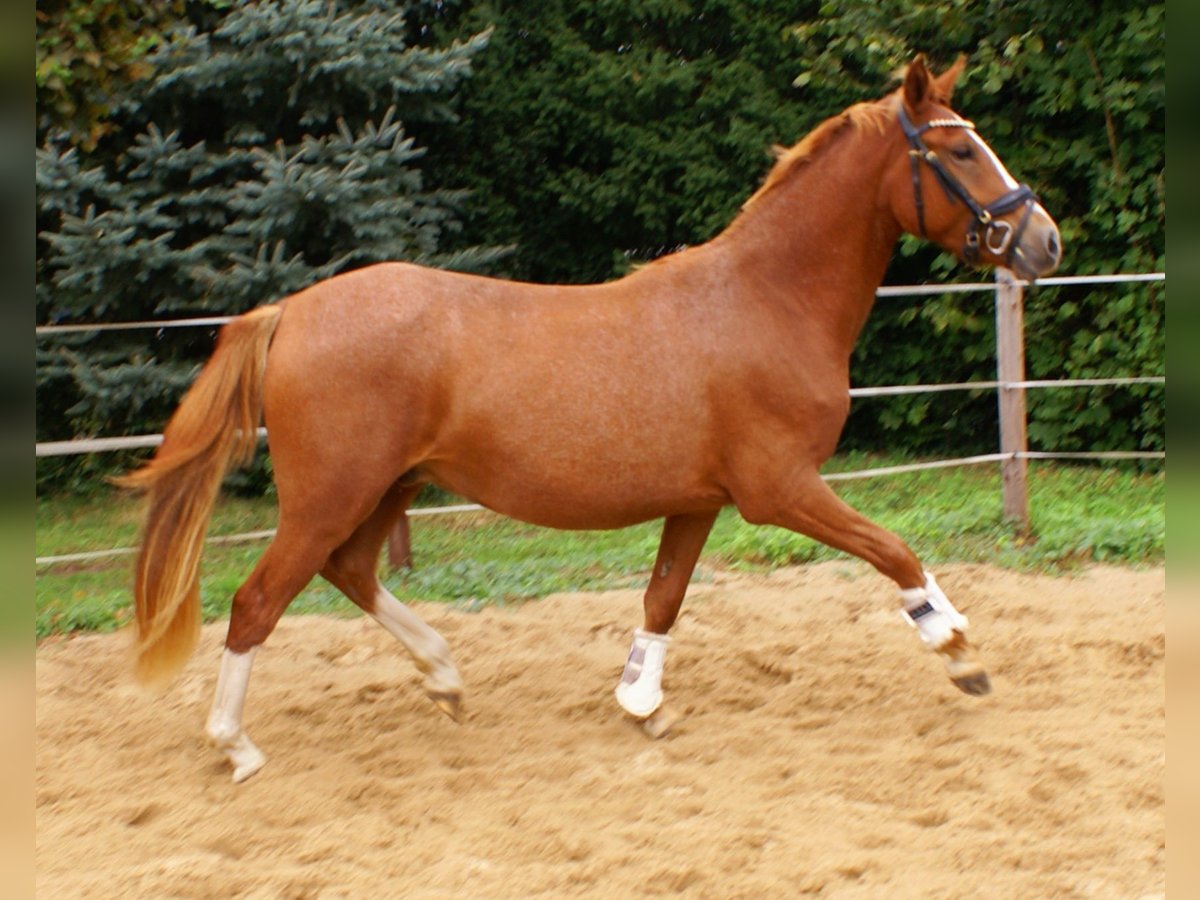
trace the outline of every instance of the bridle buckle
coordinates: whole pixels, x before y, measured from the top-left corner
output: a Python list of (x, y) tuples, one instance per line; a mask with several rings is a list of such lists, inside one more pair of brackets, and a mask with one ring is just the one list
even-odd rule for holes
[[(1008, 222), (997, 220), (989, 223), (984, 235), (984, 242), (987, 250), (996, 256), (1003, 256), (1008, 250), (1014, 234), (1014, 229)], [(998, 234), (1000, 235), (999, 240), (994, 237)]]

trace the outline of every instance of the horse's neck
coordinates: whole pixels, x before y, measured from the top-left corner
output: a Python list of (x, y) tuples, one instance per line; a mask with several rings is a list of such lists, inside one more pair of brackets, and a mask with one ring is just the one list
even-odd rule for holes
[(887, 210), (879, 208), (880, 183), (888, 158), (884, 140), (851, 133), (834, 141), (752, 202), (718, 240), (734, 266), (747, 303), (764, 300), (791, 305), (802, 311), (805, 327), (827, 329), (837, 351), (849, 354), (873, 304), (875, 290), (881, 282), (901, 228)]

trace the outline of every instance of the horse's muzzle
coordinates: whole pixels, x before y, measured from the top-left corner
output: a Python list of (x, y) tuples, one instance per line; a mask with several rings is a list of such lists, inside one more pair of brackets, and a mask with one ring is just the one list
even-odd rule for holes
[(1012, 250), (1010, 258), (1012, 268), (1019, 276), (1028, 280), (1048, 276), (1058, 269), (1062, 258), (1062, 243), (1057, 224), (1038, 204), (1035, 208), (1025, 229), (1017, 245)]

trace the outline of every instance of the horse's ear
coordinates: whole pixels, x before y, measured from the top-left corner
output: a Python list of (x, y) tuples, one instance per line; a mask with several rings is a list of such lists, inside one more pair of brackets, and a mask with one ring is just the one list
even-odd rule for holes
[(903, 94), (904, 101), (910, 113), (917, 114), (927, 99), (931, 82), (931, 77), (926, 64), (924, 54), (917, 54), (906, 70), (904, 79)]
[(954, 89), (958, 79), (965, 68), (966, 62), (966, 54), (959, 54), (954, 63), (940, 75), (933, 79), (935, 97), (941, 102), (947, 105), (951, 103)]

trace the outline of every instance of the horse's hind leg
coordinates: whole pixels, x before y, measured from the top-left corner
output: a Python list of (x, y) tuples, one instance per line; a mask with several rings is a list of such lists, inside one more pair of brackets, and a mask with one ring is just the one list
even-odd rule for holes
[(954, 684), (968, 694), (982, 695), (991, 691), (988, 676), (965, 637), (966, 619), (953, 606), (929, 573), (924, 571), (915, 554), (900, 538), (870, 521), (842, 501), (814, 471), (798, 478), (791, 490), (764, 492), (734, 498), (742, 514), (751, 523), (779, 525), (864, 559), (898, 584), (905, 617), (919, 632), (924, 642), (940, 655)]
[(674, 516), (666, 519), (654, 570), (644, 597), (644, 626), (635, 632), (629, 656), (616, 691), (617, 702), (630, 714), (640, 718), (648, 717), (658, 709), (662, 701), (661, 683), (669, 630), (675, 621), (700, 552), (717, 516), (717, 512)]
[[(376, 507), (356, 528), (364, 505), (343, 497), (337, 507), (343, 514), (336, 520), (322, 520), (305, 507), (281, 513), (278, 533), (245, 583), (235, 593), (217, 687), (206, 729), (210, 739), (234, 764), (234, 782), (242, 782), (265, 765), (266, 757), (246, 734), (241, 723), (254, 655), (276, 625), (286, 607), (319, 571), (402, 640), (426, 675), (426, 688), (436, 702), (451, 715), (457, 715), (462, 684), (447, 651), (445, 641), (392, 597), (375, 579), (374, 568), (384, 536), (397, 511), (408, 504), (417, 487), (390, 489)], [(308, 506), (325, 510), (336, 507), (314, 501)]]
[(329, 558), (320, 573), (391, 633), (409, 652), (418, 668), (425, 676), (424, 689), (441, 709), (457, 721), (461, 710), (462, 682), (445, 640), (389, 592), (380, 581), (377, 574), (381, 546), (397, 520), (404, 512), (421, 486), (397, 486), (386, 494), (376, 509)]
[(266, 757), (247, 736), (241, 723), (254, 654), (276, 625), (285, 608), (310, 580), (328, 555), (328, 544), (322, 544), (317, 535), (293, 528), (282, 518), (279, 531), (249, 577), (234, 595), (229, 627), (215, 694), (206, 729), (209, 739), (227, 755), (234, 766), (234, 782), (241, 782), (256, 773), (266, 761)]

